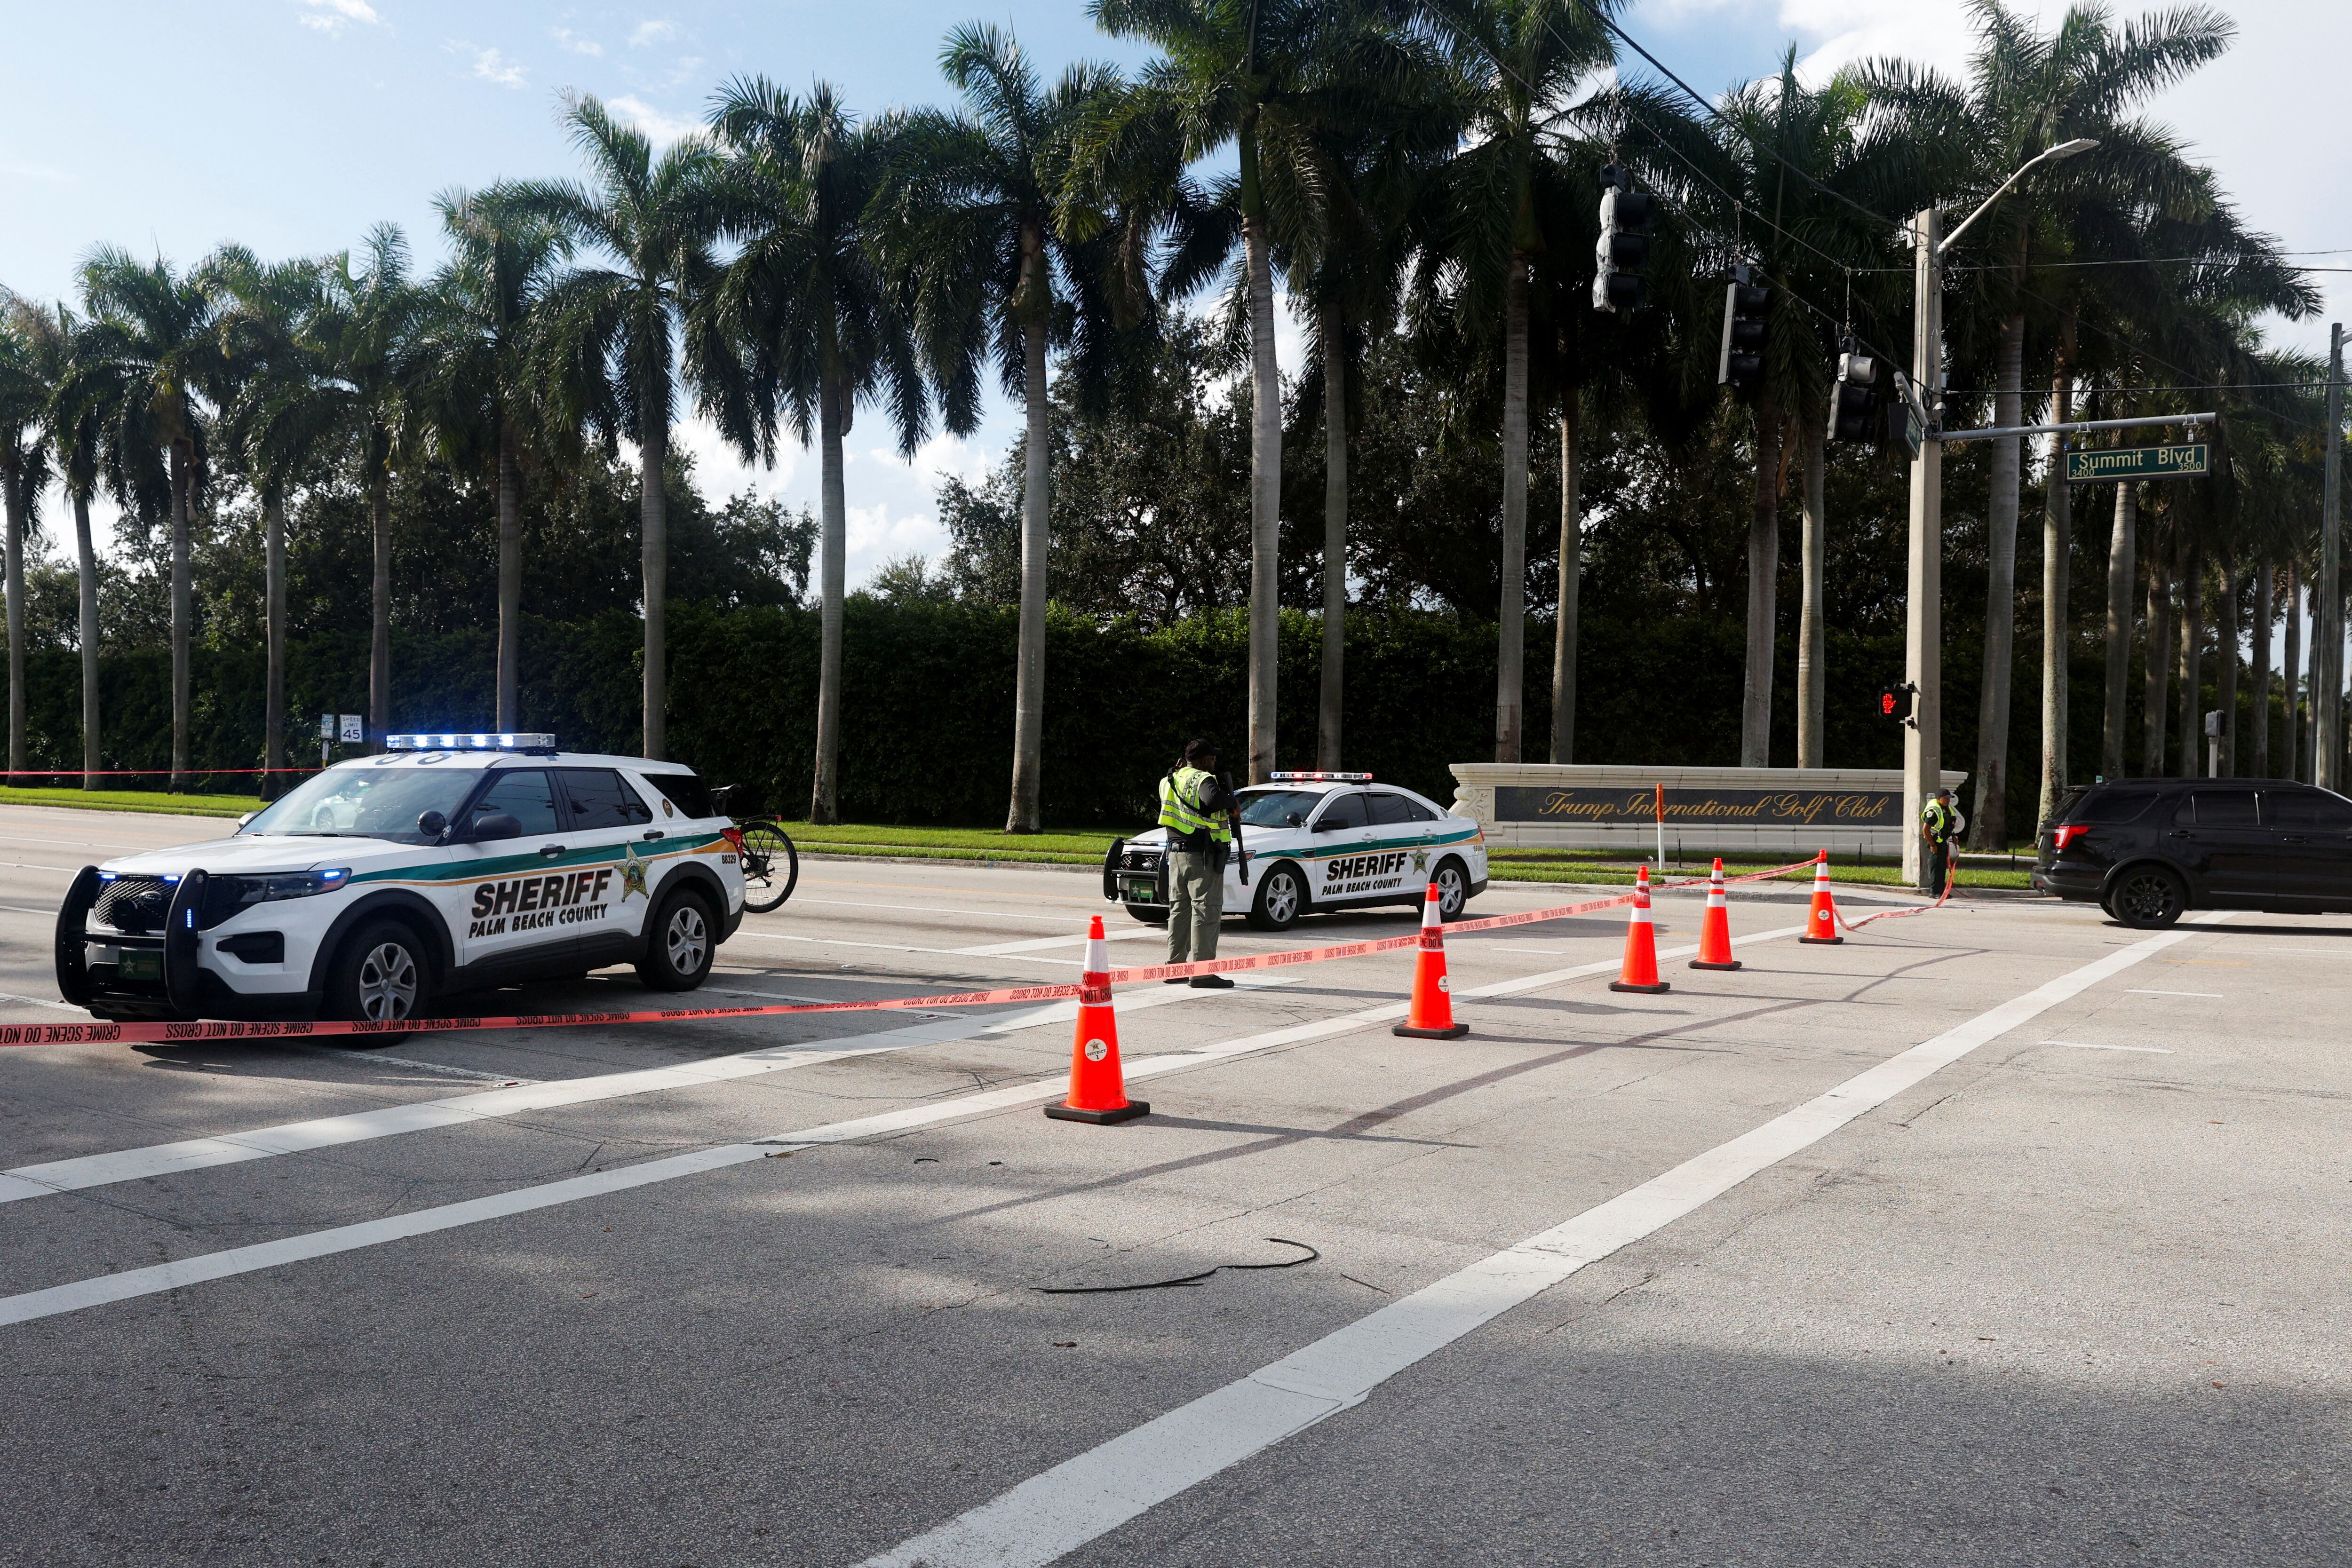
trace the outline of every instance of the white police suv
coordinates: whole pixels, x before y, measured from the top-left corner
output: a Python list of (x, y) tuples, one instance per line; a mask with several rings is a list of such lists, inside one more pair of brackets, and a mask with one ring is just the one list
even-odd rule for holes
[(679, 764), (559, 751), (548, 734), (392, 735), (384, 753), (326, 768), (240, 824), (234, 836), (117, 859), (79, 872), (58, 915), (55, 968), (61, 996), (102, 1018), (291, 1017), (394, 1020), (415, 1014), (432, 996), (534, 979), (569, 977), (625, 961), (656, 990), (695, 988), (742, 918), (744, 891), (736, 831), (701, 779)]
[[(1430, 883), (1438, 885), (1444, 919), (1458, 919), (1470, 898), (1486, 889), (1488, 874), (1482, 827), (1403, 788), (1375, 784), (1370, 773), (1274, 772), (1267, 784), (1237, 790), (1249, 881), (1244, 885), (1241, 856), (1230, 856), (1225, 873), (1224, 909), (1245, 913), (1251, 925), (1267, 930), (1286, 930), (1306, 914), (1380, 905), (1421, 906)], [(1103, 866), (1104, 895), (1139, 920), (1160, 924), (1169, 918), (1163, 829), (1113, 841)]]

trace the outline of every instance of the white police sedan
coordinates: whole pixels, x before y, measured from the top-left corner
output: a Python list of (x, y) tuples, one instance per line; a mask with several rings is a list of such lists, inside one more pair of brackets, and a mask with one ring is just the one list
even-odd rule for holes
[[(1244, 887), (1240, 856), (1228, 857), (1223, 906), (1262, 930), (1285, 930), (1308, 913), (1384, 905), (1421, 906), (1430, 883), (1438, 885), (1444, 919), (1458, 919), (1470, 898), (1484, 891), (1489, 876), (1481, 825), (1402, 787), (1376, 784), (1369, 773), (1274, 772), (1266, 784), (1238, 790), (1248, 883)], [(1163, 829), (1114, 841), (1103, 865), (1104, 895), (1139, 920), (1163, 924), (1168, 917)]]
[(326, 768), (242, 823), (233, 836), (83, 867), (58, 913), (55, 963), (60, 995), (101, 1018), (289, 1017), (394, 1020), (415, 1015), (432, 996), (534, 979), (569, 977), (627, 962), (652, 988), (676, 991), (698, 988), (743, 915), (738, 833), (703, 781), (683, 766), (633, 758), (562, 752), (547, 734), (388, 736), (386, 752)]

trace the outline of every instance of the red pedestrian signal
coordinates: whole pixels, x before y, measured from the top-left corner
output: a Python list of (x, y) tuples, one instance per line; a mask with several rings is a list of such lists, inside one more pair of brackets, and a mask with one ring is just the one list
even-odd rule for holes
[(1878, 700), (1878, 715), (1883, 719), (1896, 720), (1907, 725), (1913, 722), (1910, 705), (1905, 700), (1916, 695), (1916, 686), (1906, 682), (1889, 685), (1882, 688)]
[(1897, 706), (1897, 696), (1895, 691), (1888, 689), (1881, 693), (1880, 705), (1881, 716), (1886, 717), (1895, 716)]

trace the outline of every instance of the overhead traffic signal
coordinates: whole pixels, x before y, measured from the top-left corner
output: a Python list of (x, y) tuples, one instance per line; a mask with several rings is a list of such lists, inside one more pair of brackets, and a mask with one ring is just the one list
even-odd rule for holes
[(1849, 350), (1839, 355), (1839, 371), (1832, 388), (1828, 426), (1829, 437), (1832, 441), (1876, 444), (1881, 438), (1884, 425), (1875, 416), (1888, 389), (1880, 382), (1877, 361), (1871, 355)]
[(1600, 178), (1604, 189), (1600, 210), (1601, 231), (1596, 248), (1597, 269), (1592, 299), (1597, 310), (1631, 313), (1642, 308), (1646, 291), (1640, 270), (1647, 265), (1651, 242), (1649, 233), (1655, 215), (1655, 196), (1633, 189), (1631, 171), (1613, 163), (1603, 166)]
[(1765, 317), (1770, 299), (1769, 288), (1751, 283), (1752, 268), (1737, 265), (1727, 286), (1717, 384), (1728, 384), (1740, 391), (1754, 391), (1761, 385), (1763, 375), (1763, 350), (1766, 330)]

